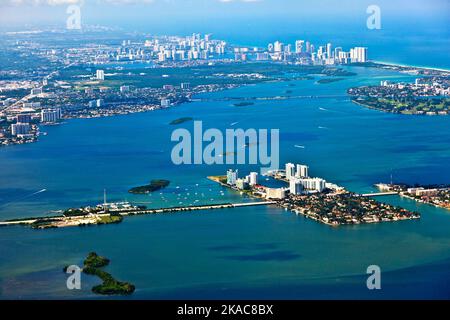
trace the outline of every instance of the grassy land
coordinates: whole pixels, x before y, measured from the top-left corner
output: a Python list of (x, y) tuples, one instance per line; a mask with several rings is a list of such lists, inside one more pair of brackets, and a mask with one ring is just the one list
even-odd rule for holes
[(401, 100), (389, 98), (377, 98), (367, 97), (361, 98), (353, 98), (352, 101), (358, 104), (371, 108), (387, 112), (406, 114), (423, 114), (432, 113), (437, 114), (440, 112), (445, 112), (450, 113), (450, 99), (447, 98), (443, 99), (426, 99), (410, 98)]

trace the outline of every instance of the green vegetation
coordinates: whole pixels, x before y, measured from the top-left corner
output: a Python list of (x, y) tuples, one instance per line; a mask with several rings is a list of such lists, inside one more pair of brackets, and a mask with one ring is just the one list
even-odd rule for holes
[(83, 216), (88, 215), (88, 212), (86, 212), (80, 209), (76, 208), (72, 208), (65, 210), (63, 213), (64, 216)]
[(52, 222), (56, 222), (60, 220), (56, 219), (40, 218), (31, 224), (31, 228), (36, 229), (42, 229), (55, 228), (55, 227)]
[(123, 218), (120, 214), (112, 214), (108, 216), (102, 216), (98, 222), (99, 225), (104, 224), (111, 224), (118, 223), (122, 222)]
[[(114, 69), (109, 69), (115, 74), (106, 78), (101, 84), (93, 81), (91, 86), (96, 87), (117, 87), (125, 83), (138, 88), (150, 87), (155, 88), (160, 88), (164, 85), (178, 85), (183, 82), (189, 82), (192, 86), (216, 84), (217, 85), (234, 84), (238, 85), (247, 84), (252, 84), (276, 80), (284, 81), (288, 79), (285, 75), (296, 76), (290, 80), (308, 80), (313, 79), (310, 74), (322, 74), (332, 76), (349, 76), (355, 74), (336, 67), (314, 66), (288, 65), (280, 63), (247, 63), (241, 64), (219, 63), (211, 66), (207, 65), (185, 67), (157, 68), (148, 68), (144, 67), (131, 70), (127, 69), (122, 70)], [(56, 80), (67, 81), (69, 85), (80, 86), (80, 76), (93, 75), (94, 70), (81, 66), (73, 66), (60, 71), (59, 75), (55, 77)], [(256, 72), (264, 77), (263, 78), (241, 77), (229, 77), (226, 75), (235, 74), (255, 74)], [(83, 82), (83, 86), (89, 85)]]
[(399, 99), (384, 97), (355, 97), (351, 100), (355, 103), (360, 104), (369, 108), (375, 109), (387, 112), (402, 114), (446, 114), (450, 113), (450, 98), (438, 99), (426, 99), (414, 97)]
[(177, 119), (170, 122), (170, 125), (176, 125), (181, 124), (185, 122), (188, 122), (193, 120), (193, 118), (189, 117), (183, 117), (178, 119)]
[(95, 252), (90, 252), (85, 260), (83, 261), (85, 268), (100, 268), (108, 265), (110, 261), (110, 260), (104, 257), (100, 256), (98, 256)]
[(110, 260), (104, 257), (99, 256), (96, 252), (91, 252), (85, 260), (84, 265), (83, 272), (90, 275), (94, 275), (99, 277), (103, 282), (102, 284), (93, 287), (92, 290), (95, 293), (105, 295), (112, 295), (116, 294), (123, 295), (128, 295), (133, 293), (135, 289), (135, 286), (127, 282), (122, 282), (115, 279), (108, 273), (100, 269), (101, 268), (106, 266), (109, 264)]
[(150, 184), (133, 188), (129, 190), (129, 193), (136, 194), (144, 194), (156, 191), (166, 187), (170, 184), (170, 181), (166, 180), (152, 180)]

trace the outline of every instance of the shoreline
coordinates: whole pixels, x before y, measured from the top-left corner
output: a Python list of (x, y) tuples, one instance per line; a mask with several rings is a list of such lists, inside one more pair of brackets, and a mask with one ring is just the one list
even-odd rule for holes
[(378, 61), (373, 60), (368, 62), (371, 62), (375, 64), (395, 67), (406, 68), (410, 68), (426, 70), (444, 72), (450, 72), (450, 69), (439, 68), (433, 67), (423, 66), (411, 65), (398, 63), (386, 62), (382, 61)]

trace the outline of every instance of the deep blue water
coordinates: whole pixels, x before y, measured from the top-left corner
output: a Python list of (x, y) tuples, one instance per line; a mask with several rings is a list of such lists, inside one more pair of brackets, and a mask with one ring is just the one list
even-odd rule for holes
[[(119, 279), (133, 282), (138, 289), (131, 298), (412, 298), (449, 298), (450, 212), (396, 197), (387, 197), (382, 200), (422, 212), (422, 220), (350, 227), (332, 228), (276, 208), (258, 207), (168, 215), (131, 217), (119, 225), (38, 231), (21, 227), (1, 228), (0, 233), (0, 296), (6, 298), (93, 298), (88, 289), (96, 280), (84, 276), (82, 292), (69, 292), (65, 287), (65, 276), (60, 269), (67, 264), (79, 264), (89, 251), (95, 251), (112, 259), (108, 270)], [(207, 95), (203, 97), (277, 96), (291, 89), (294, 95), (337, 95), (343, 97), (273, 101), (257, 101), (254, 106), (234, 107), (230, 101), (198, 102), (153, 112), (108, 118), (69, 121), (63, 125), (44, 128), (49, 133), (35, 144), (0, 149), (0, 219), (41, 214), (68, 207), (100, 203), (105, 187), (110, 200), (128, 200), (154, 206), (188, 204), (198, 199), (201, 203), (234, 202), (243, 201), (240, 195), (222, 188), (207, 180), (205, 176), (224, 173), (228, 166), (174, 166), (170, 160), (172, 121), (183, 116), (203, 121), (204, 128), (229, 128), (232, 123), (241, 128), (280, 128), (281, 162), (308, 163), (313, 175), (320, 176), (358, 192), (374, 191), (372, 184), (390, 179), (391, 171), (396, 182), (425, 183), (444, 183), (450, 181), (450, 118), (394, 115), (366, 109), (351, 103), (345, 95), (346, 87), (378, 82), (382, 80), (413, 80), (411, 76), (374, 69), (352, 68), (359, 75), (339, 82), (319, 85), (313, 80), (260, 84)], [(170, 179), (171, 187), (150, 196), (129, 195), (127, 189), (156, 178)], [(366, 268), (374, 263), (382, 268), (382, 291), (373, 292), (366, 289)], [(237, 166), (242, 173), (257, 170), (257, 166)], [(192, 123), (186, 122), (181, 126), (192, 129)], [(44, 187), (47, 192), (31, 195)]]

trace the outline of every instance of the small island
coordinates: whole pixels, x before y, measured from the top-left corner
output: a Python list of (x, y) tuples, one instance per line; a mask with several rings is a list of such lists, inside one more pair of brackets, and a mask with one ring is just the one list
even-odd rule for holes
[(160, 190), (166, 187), (171, 183), (169, 182), (171, 181), (159, 179), (161, 180), (153, 180), (147, 185), (135, 187), (130, 189), (128, 193), (137, 194), (145, 194)]
[(233, 105), (237, 107), (250, 106), (255, 104), (252, 102), (241, 102), (233, 104)]
[(183, 118), (179, 118), (174, 120), (170, 122), (170, 125), (176, 125), (191, 121), (194, 119), (191, 117), (181, 117)]
[(344, 80), (343, 78), (323, 78), (325, 79), (320, 79), (316, 82), (319, 84), (324, 84), (336, 82)]
[(103, 282), (102, 284), (94, 286), (92, 289), (93, 292), (97, 294), (108, 295), (128, 295), (132, 294), (135, 290), (135, 286), (127, 282), (122, 282), (117, 280), (112, 277), (112, 275), (100, 269), (110, 264), (110, 260), (104, 257), (100, 256), (94, 252), (90, 252), (84, 262), (83, 272), (86, 274), (94, 275), (100, 278)]

